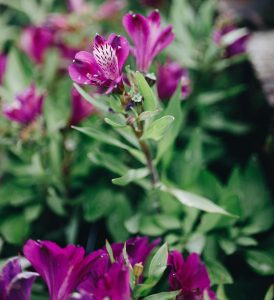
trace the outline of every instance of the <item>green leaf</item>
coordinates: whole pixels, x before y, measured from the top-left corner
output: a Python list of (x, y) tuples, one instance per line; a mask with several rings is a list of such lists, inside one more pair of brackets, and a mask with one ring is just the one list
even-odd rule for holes
[(6, 86), (8, 90), (12, 92), (13, 96), (25, 89), (30, 82), (31, 78), (30, 75), (30, 71), (28, 67), (23, 62), (22, 56), (16, 48), (13, 48), (9, 53), (7, 67), (5, 72), (4, 81), (4, 85)]
[(246, 258), (247, 262), (252, 268), (255, 271), (259, 274), (264, 275), (273, 275), (274, 273), (274, 262), (273, 253), (269, 253), (265, 251), (255, 251), (251, 250), (246, 252)]
[(131, 147), (119, 141), (118, 139), (111, 136), (105, 133), (92, 128), (86, 127), (79, 127), (73, 126), (71, 127), (97, 140), (110, 145), (126, 150), (137, 159), (142, 163), (145, 164), (146, 160), (143, 153), (138, 150)]
[(250, 237), (246, 237), (245, 236), (237, 238), (236, 243), (241, 246), (254, 246), (258, 245), (258, 242), (254, 239)]
[(152, 90), (148, 84), (144, 77), (141, 73), (137, 71), (135, 77), (138, 88), (141, 94), (144, 98), (144, 107), (145, 111), (155, 111), (157, 107), (157, 101), (155, 96)]
[(126, 174), (121, 177), (113, 179), (112, 178), (112, 183), (117, 185), (124, 186), (139, 179), (141, 179), (149, 175), (149, 170), (146, 168), (141, 168), (143, 169), (138, 169), (132, 170), (134, 169), (128, 170), (128, 172)]
[(273, 300), (274, 298), (274, 285), (271, 285), (266, 294), (264, 300)]
[(34, 205), (33, 205), (26, 207), (24, 211), (24, 215), (25, 217), (28, 222), (31, 222), (35, 220), (39, 217), (42, 212), (43, 208), (40, 204), (36, 204)]
[(109, 125), (113, 127), (122, 128), (126, 126), (127, 126), (126, 122), (121, 120), (115, 120), (115, 121), (112, 119), (108, 118), (104, 118), (104, 121)]
[(50, 187), (48, 190), (48, 194), (47, 201), (48, 206), (50, 207), (53, 212), (60, 216), (65, 216), (66, 214), (66, 212), (64, 208), (64, 202), (62, 198), (58, 195), (54, 189)]
[(176, 198), (183, 204), (187, 206), (191, 207), (208, 212), (213, 213), (217, 213), (226, 215), (231, 216), (233, 216), (221, 207), (217, 205), (211, 201), (201, 196), (182, 190), (175, 188), (169, 188), (161, 186), (163, 190), (170, 193), (171, 194)]
[(83, 98), (93, 105), (93, 106), (99, 110), (104, 112), (108, 112), (108, 106), (106, 104), (99, 100), (96, 100), (80, 87), (78, 84), (75, 83), (73, 84), (77, 91), (81, 94)]
[(110, 232), (112, 236), (114, 241), (118, 241), (125, 240), (128, 238), (129, 234), (125, 226), (125, 221), (129, 219), (132, 215), (132, 211), (129, 199), (126, 198), (125, 195), (121, 194), (115, 194), (115, 196), (111, 198), (112, 202), (112, 205), (110, 209), (111, 213), (107, 213), (107, 217), (106, 220), (108, 231)]
[(86, 190), (80, 197), (81, 202), (83, 202), (84, 214), (84, 219), (87, 221), (92, 222), (96, 221), (106, 215), (110, 212), (113, 205), (113, 191), (109, 189), (98, 186), (100, 187), (95, 187), (90, 189), (86, 189)]
[(176, 92), (173, 96), (169, 102), (167, 107), (164, 112), (164, 115), (170, 115), (174, 116), (175, 119), (171, 127), (166, 131), (165, 138), (160, 141), (158, 145), (157, 158), (157, 160), (159, 160), (173, 144), (176, 138), (180, 132), (182, 128), (182, 124), (184, 120), (185, 115), (185, 111), (182, 110), (181, 105), (181, 100), (180, 96), (181, 94), (181, 90), (179, 87)]
[(113, 251), (110, 244), (109, 243), (107, 239), (106, 242), (106, 248), (109, 255), (109, 256), (111, 263), (114, 263), (115, 261), (114, 254), (113, 256)]
[(215, 260), (208, 260), (206, 261), (207, 271), (208, 271), (211, 283), (213, 285), (218, 284), (216, 285), (232, 284), (233, 282), (233, 280), (231, 276), (225, 267), (220, 263)]
[(158, 141), (163, 138), (163, 137), (167, 132), (170, 127), (170, 126), (175, 119), (173, 116), (169, 115), (162, 117), (161, 118), (156, 120), (149, 124), (141, 138), (141, 140), (150, 139), (157, 141)]
[(25, 218), (24, 215), (12, 215), (14, 216), (10, 216), (1, 223), (0, 227), (0, 231), (6, 241), (12, 244), (19, 245), (21, 245), (26, 238), (28, 236), (30, 227), (29, 224)]
[(178, 295), (180, 291), (174, 291), (170, 292), (164, 292), (151, 295), (144, 298), (142, 299), (145, 300), (175, 300), (177, 295)]
[(139, 116), (139, 120), (142, 121), (144, 121), (149, 120), (153, 118), (161, 112), (159, 109), (155, 111), (146, 111), (142, 112)]
[(149, 266), (148, 277), (151, 277), (160, 278), (164, 272), (167, 266), (168, 252), (168, 247), (166, 242), (165, 244), (161, 246), (152, 258), (152, 259)]

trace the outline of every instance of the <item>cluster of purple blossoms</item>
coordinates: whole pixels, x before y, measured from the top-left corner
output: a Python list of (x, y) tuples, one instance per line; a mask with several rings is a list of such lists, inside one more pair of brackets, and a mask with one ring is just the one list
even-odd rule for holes
[[(96, 35), (91, 52), (85, 51), (81, 51), (76, 54), (73, 62), (69, 67), (69, 74), (73, 81), (79, 84), (90, 85), (96, 86), (99, 91), (105, 91), (107, 94), (113, 91), (123, 90), (123, 80), (125, 77), (122, 70), (130, 51), (136, 59), (136, 68), (140, 71), (144, 73), (148, 72), (155, 57), (167, 47), (174, 39), (174, 35), (172, 31), (172, 26), (170, 25), (163, 29), (161, 26), (161, 18), (159, 13), (156, 9), (146, 17), (140, 14), (127, 13), (123, 18), (123, 26), (133, 42), (134, 47), (130, 46), (125, 37), (116, 35), (112, 33), (106, 40), (99, 35)], [(157, 85), (159, 98), (163, 100), (171, 97), (179, 83), (182, 87), (182, 98), (184, 99), (190, 94), (190, 82), (187, 70), (183, 68), (175, 62), (168, 61), (164, 66), (159, 67)]]
[[(141, 267), (141, 272), (138, 272), (136, 284), (142, 283), (143, 278), (142, 273), (143, 267), (148, 261), (148, 257), (153, 249), (159, 244), (160, 240), (156, 240), (150, 244), (147, 237), (135, 237), (123, 243), (115, 243), (111, 245), (112, 254), (109, 253), (106, 248), (101, 249), (86, 255), (83, 248), (72, 245), (62, 248), (50, 241), (38, 241), (28, 240), (23, 249), (24, 254), (34, 269), (38, 273), (28, 272), (22, 272), (18, 259), (14, 259), (8, 262), (0, 273), (0, 298), (4, 300), (30, 300), (31, 287), (35, 279), (39, 274), (47, 285), (50, 300), (80, 299), (85, 300), (102, 300), (106, 299), (117, 300), (128, 300), (132, 299), (132, 289), (130, 283), (130, 268), (136, 271), (136, 266)], [(210, 281), (205, 267), (197, 254), (192, 253), (185, 262), (182, 256), (179, 252), (175, 251), (169, 253), (167, 264), (170, 272), (168, 279), (171, 291), (174, 290), (178, 291), (177, 300), (203, 300), (206, 294), (211, 300), (216, 300), (215, 295), (210, 289)], [(124, 256), (124, 249), (126, 249), (127, 259)]]

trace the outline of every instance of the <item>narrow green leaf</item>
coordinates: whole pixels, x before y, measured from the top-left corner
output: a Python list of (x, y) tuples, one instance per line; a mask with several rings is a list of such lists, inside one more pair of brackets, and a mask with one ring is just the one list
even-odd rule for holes
[(171, 127), (168, 128), (165, 135), (165, 139), (161, 140), (158, 145), (157, 160), (159, 160), (170, 147), (171, 147), (175, 140), (181, 130), (184, 117), (184, 112), (182, 111), (181, 104), (181, 99), (180, 97), (181, 93), (181, 89), (178, 88), (176, 92), (173, 96), (164, 112), (165, 115), (170, 115), (174, 116), (175, 119)]
[(168, 247), (166, 242), (165, 244), (160, 247), (153, 257), (150, 264), (148, 273), (148, 277), (153, 277), (160, 278), (164, 272), (167, 266), (168, 252)]
[(136, 72), (135, 78), (137, 83), (138, 88), (141, 94), (144, 98), (144, 107), (145, 111), (155, 111), (157, 107), (157, 101), (155, 96), (152, 90), (148, 84), (144, 77), (140, 72)]
[(75, 83), (73, 83), (73, 84), (77, 91), (81, 94), (83, 98), (89, 102), (96, 108), (101, 111), (106, 112), (108, 112), (108, 106), (102, 102), (101, 102), (98, 100), (96, 100), (93, 98), (77, 84)]
[(158, 141), (163, 138), (172, 123), (175, 119), (173, 116), (169, 115), (162, 117), (161, 118), (154, 121), (150, 124), (148, 126), (141, 138), (141, 140), (150, 139), (157, 141)]
[(110, 118), (105, 117), (107, 118), (104, 118), (104, 121), (109, 125), (116, 128), (122, 128), (126, 126), (127, 126), (126, 122), (122, 120), (118, 120), (116, 119), (114, 120)]
[(121, 177), (113, 179), (112, 178), (112, 183), (117, 185), (124, 186), (130, 183), (139, 179), (141, 179), (149, 175), (149, 170), (146, 168), (141, 168), (143, 169), (139, 169), (133, 170), (134, 169), (128, 170), (128, 172), (126, 174)]
[(220, 263), (215, 260), (207, 260), (206, 262), (207, 270), (209, 274), (211, 282), (212, 285), (217, 284), (217, 285), (232, 284), (233, 282), (233, 280), (231, 276), (225, 267)]
[(251, 250), (246, 252), (246, 256), (247, 262), (258, 274), (265, 275), (273, 275), (274, 273), (274, 259), (272, 253), (271, 253), (264, 251), (255, 251)]
[(113, 256), (113, 251), (110, 244), (109, 243), (107, 239), (106, 241), (106, 248), (110, 258), (111, 263), (114, 263), (115, 261), (114, 254)]
[(171, 292), (164, 292), (151, 295), (144, 298), (143, 300), (175, 300), (177, 295), (178, 295), (180, 291), (173, 291)]
[(191, 207), (208, 212), (213, 213), (217, 213), (232, 216), (234, 215), (232, 215), (221, 207), (217, 205), (211, 201), (201, 196), (182, 190), (175, 188), (171, 188), (163, 187), (162, 185), (162, 189), (167, 192), (171, 194), (176, 198), (183, 204), (187, 206)]
[(127, 145), (121, 142), (116, 138), (112, 137), (109, 135), (105, 133), (92, 128), (86, 127), (79, 127), (73, 126), (71, 127), (97, 140), (110, 145), (126, 150), (137, 159), (142, 163), (145, 164), (146, 161), (143, 153), (142, 152)]
[(274, 298), (274, 285), (271, 285), (267, 292), (265, 297), (264, 300), (273, 300)]

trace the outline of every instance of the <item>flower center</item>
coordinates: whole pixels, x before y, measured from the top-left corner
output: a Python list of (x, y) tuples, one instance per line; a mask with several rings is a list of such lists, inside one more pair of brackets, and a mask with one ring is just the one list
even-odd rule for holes
[(94, 45), (93, 54), (96, 61), (98, 65), (104, 74), (104, 76), (108, 79), (114, 80), (115, 79), (119, 76), (118, 62), (117, 60), (116, 51), (112, 48), (110, 44), (106, 43), (98, 45), (98, 44)]

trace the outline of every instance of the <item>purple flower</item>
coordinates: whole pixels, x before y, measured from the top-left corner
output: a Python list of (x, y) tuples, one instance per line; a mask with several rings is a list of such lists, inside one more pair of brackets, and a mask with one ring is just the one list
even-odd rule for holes
[(73, 245), (69, 245), (64, 248), (59, 247), (57, 244), (49, 241), (38, 241), (28, 240), (24, 247), (23, 251), (25, 256), (30, 262), (34, 268), (41, 276), (46, 283), (48, 287), (50, 298), (50, 300), (63, 300), (68, 298), (68, 297), (81, 282), (87, 274), (90, 268), (92, 260), (94, 259), (93, 255), (84, 256), (84, 249)]
[(18, 258), (13, 258), (6, 263), (0, 273), (0, 300), (29, 300), (31, 292), (32, 285), (38, 274), (33, 272), (22, 272), (22, 270)]
[(123, 9), (126, 5), (126, 4), (125, 0), (106, 0), (98, 9), (96, 13), (96, 18), (102, 20), (106, 20), (112, 18)]
[(5, 104), (3, 108), (3, 112), (5, 117), (11, 120), (22, 124), (27, 125), (33, 122), (36, 118), (42, 114), (42, 108), (44, 100), (44, 94), (38, 95), (36, 89), (34, 82), (28, 88), (16, 96), (15, 100), (10, 104)]
[(89, 116), (94, 112), (94, 108), (93, 105), (84, 99), (83, 98), (75, 88), (73, 88), (71, 92), (71, 96), (72, 110), (70, 119), (69, 124), (72, 125), (76, 125)]
[(181, 290), (180, 294), (175, 298), (178, 300), (204, 300), (204, 295), (206, 292), (211, 300), (216, 300), (215, 293), (210, 290), (210, 280), (205, 266), (200, 260), (199, 254), (194, 253), (190, 254), (185, 262), (182, 255), (179, 252), (175, 250), (169, 254), (168, 264), (169, 264), (171, 268), (171, 272), (169, 276), (169, 283), (172, 290)]
[(29, 26), (23, 30), (21, 37), (21, 46), (24, 52), (35, 62), (39, 64), (43, 62), (45, 52), (53, 45), (54, 35), (54, 34), (49, 28), (45, 27), (33, 26)]
[(69, 73), (72, 80), (80, 84), (95, 85), (93, 86), (108, 88), (107, 93), (111, 92), (115, 86), (120, 84), (122, 80), (122, 68), (128, 56), (129, 50), (129, 46), (127, 40), (122, 36), (118, 36), (112, 33), (107, 40), (96, 34), (92, 52), (81, 51), (76, 54), (74, 62), (69, 67)]
[(125, 29), (131, 38), (135, 46), (132, 50), (135, 57), (136, 57), (137, 69), (143, 72), (148, 72), (154, 58), (170, 44), (174, 39), (174, 35), (172, 31), (172, 26), (170, 25), (164, 29), (161, 28), (161, 19), (160, 15), (158, 11), (153, 11), (147, 18), (140, 14), (135, 14), (129, 13), (123, 17), (123, 25)]
[(157, 89), (159, 98), (162, 100), (170, 99), (177, 88), (178, 84), (181, 84), (181, 93), (183, 100), (191, 93), (190, 82), (187, 70), (183, 68), (176, 62), (168, 61), (165, 65), (159, 66), (158, 70), (157, 81)]
[[(145, 264), (148, 257), (152, 250), (160, 243), (160, 239), (155, 239), (150, 245), (148, 237), (135, 237), (126, 241), (126, 249), (128, 256), (130, 264), (133, 266), (138, 263), (142, 263), (143, 265)], [(124, 261), (123, 253), (124, 243), (115, 243), (111, 245), (115, 259), (122, 262)]]
[(229, 35), (239, 29), (233, 24), (222, 24), (214, 31), (213, 35), (213, 39), (215, 43), (223, 47), (224, 47), (224, 56), (225, 58), (229, 58), (239, 54), (245, 53), (246, 51), (247, 43), (249, 39), (250, 35), (247, 31), (242, 34), (235, 40), (230, 43), (225, 42), (225, 38)]
[(85, 281), (78, 286), (78, 290), (82, 295), (82, 298), (79, 299), (86, 299), (101, 300), (105, 299), (120, 300), (127, 300), (131, 299), (130, 294), (129, 271), (128, 267), (125, 266), (124, 262), (119, 262), (111, 263), (109, 256), (106, 250), (99, 250), (92, 253), (93, 257), (96, 257), (93, 262), (90, 268), (89, 274)]
[(6, 68), (7, 64), (7, 56), (4, 54), (0, 54), (0, 85), (2, 84)]

